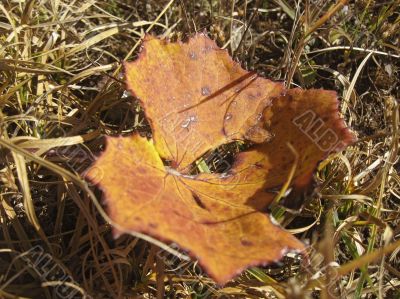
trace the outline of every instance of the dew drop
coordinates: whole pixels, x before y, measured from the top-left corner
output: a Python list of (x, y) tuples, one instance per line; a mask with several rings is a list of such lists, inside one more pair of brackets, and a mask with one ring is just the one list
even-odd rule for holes
[(208, 45), (206, 46), (202, 49), (203, 54), (204, 53), (206, 53), (212, 50), (212, 47)]
[(230, 120), (232, 118), (232, 114), (230, 113), (228, 113), (225, 118), (225, 120)]
[(204, 96), (209, 96), (211, 93), (210, 89), (208, 88), (210, 87), (205, 86), (201, 88), (201, 94)]
[(231, 177), (232, 175), (226, 172), (225, 172), (221, 174), (220, 174), (219, 178), (224, 179)]
[(182, 128), (189, 128), (189, 126), (193, 123), (197, 121), (197, 117), (195, 116), (189, 116), (181, 125)]
[(197, 59), (197, 56), (195, 52), (191, 51), (190, 53), (189, 51), (189, 57), (190, 59), (195, 60)]

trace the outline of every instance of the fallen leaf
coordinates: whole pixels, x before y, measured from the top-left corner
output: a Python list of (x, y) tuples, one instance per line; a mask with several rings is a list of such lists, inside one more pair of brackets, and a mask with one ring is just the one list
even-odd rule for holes
[[(318, 163), (330, 153), (340, 150), (355, 140), (354, 136), (346, 127), (338, 112), (336, 95), (333, 91), (313, 90), (303, 91), (299, 89), (289, 90), (284, 96), (282, 85), (258, 77), (243, 70), (229, 58), (226, 52), (216, 48), (215, 44), (202, 35), (198, 35), (186, 43), (169, 43), (148, 37), (137, 61), (126, 66), (128, 87), (140, 98), (152, 128), (153, 140), (149, 140), (136, 134), (129, 137), (107, 137), (106, 149), (87, 172), (87, 177), (94, 182), (99, 171), (103, 176), (98, 183), (104, 194), (109, 216), (119, 226), (114, 231), (115, 236), (135, 231), (147, 234), (166, 242), (174, 242), (190, 253), (217, 283), (223, 284), (245, 269), (253, 265), (262, 265), (277, 261), (289, 250), (302, 251), (305, 247), (300, 241), (271, 221), (268, 215), (262, 212), (276, 197), (280, 188), (287, 182), (293, 165), (297, 165), (289, 187), (293, 189), (289, 195), (295, 197), (309, 186)], [(260, 143), (250, 150), (238, 154), (230, 170), (224, 173), (202, 173), (190, 176), (187, 168), (209, 150), (236, 139), (249, 139)]]
[(279, 96), (283, 91), (283, 85), (260, 77), (256, 74), (243, 70), (240, 65), (232, 61), (227, 51), (219, 49), (215, 43), (203, 34), (198, 34), (186, 43), (171, 43), (149, 36), (145, 38), (142, 49), (137, 60), (125, 64), (128, 89), (140, 100), (153, 130), (153, 137), (155, 146), (161, 157), (172, 162), (172, 166), (177, 169), (183, 170), (206, 152), (219, 146), (234, 140), (247, 139), (259, 142), (265, 141), (269, 136), (268, 132), (262, 129), (262, 113), (265, 107), (271, 105), (273, 98)]
[[(313, 175), (319, 162), (325, 159), (328, 155), (342, 150), (348, 145), (356, 141), (355, 135), (350, 131), (340, 117), (338, 108), (339, 102), (335, 91), (312, 89), (308, 90), (292, 89), (284, 96), (275, 100), (272, 106), (267, 108), (264, 112), (264, 118), (266, 122), (266, 127), (273, 137), (271, 141), (256, 146), (250, 151), (240, 153), (237, 158), (249, 164), (253, 161), (261, 161), (267, 158), (269, 162), (264, 169), (266, 174), (266, 183), (263, 187), (266, 191), (271, 190), (271, 194), (276, 194), (276, 190), (280, 189), (287, 179), (291, 168), (295, 162), (295, 156), (288, 146), (288, 142), (299, 156), (298, 165), (294, 174), (287, 202), (298, 200), (302, 193), (308, 191), (307, 189), (312, 188)], [(259, 210), (263, 209), (272, 201), (271, 197), (257, 198), (250, 199), (248, 204)]]
[[(253, 164), (244, 167), (243, 163), (232, 169), (229, 174), (202, 174), (195, 176), (182, 175), (175, 170), (165, 167), (152, 142), (138, 135), (127, 137), (107, 137), (107, 149), (94, 164), (104, 171), (100, 186), (107, 201), (109, 217), (115, 222), (126, 228), (125, 232), (134, 231), (148, 234), (166, 242), (174, 242), (193, 255), (216, 282), (222, 285), (246, 268), (252, 265), (266, 264), (277, 261), (289, 250), (304, 250), (304, 245), (289, 233), (272, 223), (268, 215), (257, 211), (245, 205), (246, 201), (257, 193), (265, 182), (265, 175), (261, 168)], [(124, 232), (114, 230), (116, 236)], [(91, 179), (91, 170), (88, 175)]]

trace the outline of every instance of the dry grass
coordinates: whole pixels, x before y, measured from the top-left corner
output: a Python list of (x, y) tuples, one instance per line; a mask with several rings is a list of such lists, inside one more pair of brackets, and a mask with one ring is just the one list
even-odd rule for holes
[[(400, 4), (399, 0), (381, 1), (368, 0), (347, 1), (304, 1), (299, 4), (289, 0), (259, 1), (205, 0), (201, 1), (43, 0), (2, 0), (0, 6), (0, 225), (0, 298), (62, 298), (59, 293), (62, 277), (74, 278), (62, 290), (96, 298), (204, 298), (206, 293), (211, 297), (256, 298), (400, 298), (400, 220), (400, 185), (398, 153), (399, 128)], [(204, 29), (246, 67), (275, 80), (284, 80), (289, 86), (318, 87), (337, 90), (342, 99), (342, 112), (350, 126), (358, 133), (359, 142), (344, 152), (331, 157), (321, 164), (317, 176), (320, 186), (314, 196), (307, 196), (303, 208), (296, 212), (277, 206), (271, 208), (276, 220), (310, 245), (311, 264), (301, 263), (296, 256), (289, 255), (279, 265), (251, 269), (221, 289), (217, 287), (191, 262), (176, 258), (148, 242), (130, 235), (114, 240), (98, 200), (102, 195), (83, 181), (81, 174), (103, 148), (103, 135), (127, 135), (135, 131), (152, 134), (140, 107), (125, 90), (120, 62), (134, 59), (145, 31), (177, 40)], [(45, 277), (26, 263), (36, 245), (49, 254), (50, 264), (60, 269), (54, 277)]]

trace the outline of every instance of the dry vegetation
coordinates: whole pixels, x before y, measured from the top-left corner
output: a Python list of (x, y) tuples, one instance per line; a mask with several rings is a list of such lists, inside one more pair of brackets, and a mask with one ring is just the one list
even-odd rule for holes
[[(398, 153), (399, 128), (400, 70), (400, 1), (359, 0), (346, 2), (312, 0), (295, 2), (290, 0), (259, 1), (255, 0), (150, 1), (136, 0), (2, 0), (0, 6), (0, 269), (0, 298), (67, 298), (60, 293), (97, 298), (326, 298), (400, 298), (400, 185)], [(82, 173), (103, 148), (103, 135), (128, 135), (135, 131), (151, 135), (140, 106), (126, 91), (121, 66), (123, 61), (134, 59), (140, 47), (140, 40), (146, 32), (174, 39), (183, 39), (198, 31), (205, 31), (232, 54), (242, 65), (272, 79), (285, 81), (290, 86), (336, 89), (342, 100), (341, 110), (351, 128), (357, 132), (360, 141), (342, 153), (334, 155), (320, 165), (317, 176), (319, 187), (314, 194), (306, 195), (304, 206), (296, 212), (280, 206), (271, 207), (272, 213), (280, 223), (310, 245), (310, 264), (294, 255), (288, 255), (281, 263), (268, 267), (252, 268), (224, 287), (219, 288), (193, 263), (178, 258), (135, 236), (124, 236), (114, 241), (100, 204), (101, 192), (83, 182)], [(50, 264), (58, 269), (58, 274), (45, 275), (29, 266), (28, 260), (33, 258), (32, 247), (49, 254)], [(67, 284), (60, 282), (66, 277), (72, 278)]]

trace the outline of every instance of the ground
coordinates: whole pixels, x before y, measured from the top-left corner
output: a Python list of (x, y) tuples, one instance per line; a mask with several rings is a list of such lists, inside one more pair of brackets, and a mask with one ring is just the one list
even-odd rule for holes
[[(318, 1), (203, 0), (199, 1), (131, 0), (124, 1), (4, 0), (0, 3), (0, 196), (0, 298), (71, 298), (85, 295), (97, 298), (400, 298), (399, 214), (400, 208), (400, 169), (398, 160), (400, 77), (400, 2), (396, 0)], [(358, 135), (358, 142), (341, 153), (331, 156), (320, 164), (316, 177), (319, 186), (313, 194), (305, 196), (303, 207), (294, 211), (281, 206), (272, 206), (271, 213), (281, 224), (309, 246), (310, 264), (293, 254), (288, 255), (278, 264), (250, 269), (222, 288), (215, 285), (194, 262), (187, 262), (138, 237), (125, 235), (115, 240), (110, 225), (105, 221), (100, 190), (86, 184), (81, 175), (104, 148), (104, 136), (128, 135), (137, 131), (151, 138), (151, 131), (139, 104), (126, 90), (121, 62), (134, 60), (139, 50), (141, 38), (148, 33), (173, 40), (186, 39), (197, 32), (204, 32), (224, 48), (247, 70), (254, 70), (264, 77), (283, 82), (290, 87), (333, 89), (341, 98), (341, 111), (348, 125)], [(217, 150), (230, 160), (237, 148), (223, 147)], [(200, 164), (213, 170), (213, 160)]]

